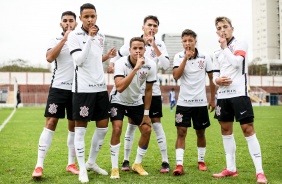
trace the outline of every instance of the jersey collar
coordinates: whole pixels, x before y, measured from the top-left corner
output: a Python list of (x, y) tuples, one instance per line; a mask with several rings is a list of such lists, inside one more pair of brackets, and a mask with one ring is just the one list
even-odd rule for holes
[(229, 42), (227, 43), (228, 47), (235, 39), (234, 35)]
[(132, 67), (133, 68), (136, 66), (131, 62), (130, 58), (130, 54), (128, 57), (128, 60), (130, 64)]

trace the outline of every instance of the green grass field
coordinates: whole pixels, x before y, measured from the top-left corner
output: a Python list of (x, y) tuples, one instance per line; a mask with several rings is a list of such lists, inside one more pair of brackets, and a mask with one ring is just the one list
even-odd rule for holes
[[(178, 177), (172, 176), (172, 171), (175, 166), (175, 149), (176, 129), (174, 125), (174, 113), (170, 112), (167, 106), (163, 108), (164, 114), (162, 121), (166, 134), (168, 146), (168, 151), (171, 170), (169, 174), (160, 174), (159, 172), (161, 161), (161, 157), (154, 132), (152, 132), (150, 144), (142, 163), (149, 176), (140, 176), (132, 172), (120, 172), (121, 179), (117, 180), (113, 180), (108, 176), (102, 176), (92, 172), (88, 172), (90, 183), (167, 183), (220, 184), (241, 184), (256, 183), (254, 166), (248, 151), (247, 144), (240, 128), (239, 123), (234, 123), (234, 133), (237, 146), (236, 158), (239, 175), (237, 178), (230, 178), (215, 179), (210, 176), (214, 173), (221, 171), (225, 166), (225, 158), (220, 130), (220, 126), (213, 118), (213, 113), (210, 114), (211, 126), (206, 130), (207, 150), (205, 161), (208, 167), (208, 171), (204, 172), (197, 171), (197, 152), (195, 131), (191, 128), (188, 131), (185, 154), (184, 163), (185, 174)], [(37, 152), (38, 140), (43, 128), (45, 121), (43, 116), (44, 108), (37, 108), (26, 107), (18, 109), (12, 118), (0, 133), (0, 183), (6, 184), (11, 183), (69, 183), (80, 183), (77, 176), (67, 173), (65, 169), (67, 162), (67, 147), (66, 143), (67, 135), (67, 123), (66, 119), (60, 120), (53, 138), (52, 144), (47, 154), (44, 164), (43, 178), (40, 180), (33, 180), (31, 176), (37, 160)], [(255, 129), (261, 146), (263, 159), (263, 168), (268, 179), (271, 184), (277, 184), (282, 183), (282, 155), (282, 121), (282, 106), (273, 106), (269, 107), (254, 107), (255, 115)], [(109, 124), (109, 130), (107, 134), (102, 148), (98, 156), (97, 163), (110, 173), (111, 167), (109, 144), (111, 133), (111, 124)], [(90, 146), (90, 141), (95, 128), (95, 122), (90, 122), (88, 126), (85, 138), (86, 146), (86, 157), (87, 159)], [(0, 125), (9, 115), (13, 109), (8, 109), (2, 108), (0, 111)], [(136, 155), (137, 143), (140, 133), (137, 131), (130, 160), (133, 164)], [(121, 163), (123, 159), (123, 139), (122, 137), (119, 161)], [(124, 123), (123, 136), (125, 132), (127, 120)]]

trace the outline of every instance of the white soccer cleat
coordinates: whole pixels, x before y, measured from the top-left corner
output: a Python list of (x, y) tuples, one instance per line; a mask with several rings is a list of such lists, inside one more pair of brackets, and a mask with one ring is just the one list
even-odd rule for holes
[(86, 162), (85, 166), (86, 164), (86, 168), (88, 171), (91, 170), (97, 172), (99, 174), (104, 175), (108, 175), (108, 172), (101, 168), (95, 163), (93, 164), (91, 164), (87, 162)]
[(87, 171), (80, 171), (79, 174), (79, 181), (82, 183), (88, 183), (89, 181)]

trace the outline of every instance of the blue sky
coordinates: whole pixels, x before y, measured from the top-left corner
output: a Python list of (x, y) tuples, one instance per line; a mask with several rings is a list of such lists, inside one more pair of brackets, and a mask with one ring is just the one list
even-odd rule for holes
[[(165, 33), (172, 33), (181, 34), (182, 31), (187, 28), (194, 30), (198, 35), (198, 48), (204, 52), (211, 53), (218, 48), (217, 37), (214, 22), (215, 17), (220, 16), (226, 16), (231, 19), (234, 27), (234, 34), (237, 38), (244, 39), (249, 43), (249, 60), (252, 60), (252, 0), (199, 0), (195, 1), (189, 0), (144, 0), (140, 1), (126, 0), (95, 0), (91, 1), (77, 0), (76, 1), (64, 0), (9, 0), (1, 2), (0, 11), (0, 18), (2, 26), (0, 37), (0, 65), (7, 62), (7, 61), (20, 58), (26, 60), (33, 66), (41, 66), (45, 67), (48, 63), (45, 58), (48, 41), (52, 38), (57, 36), (62, 31), (59, 25), (61, 13), (67, 10), (74, 11), (79, 17), (79, 8), (83, 3), (90, 2), (94, 4), (97, 10), (98, 18), (97, 23), (104, 34), (122, 37), (129, 39), (134, 36), (140, 36), (142, 33), (143, 18), (149, 14), (158, 16), (160, 23), (158, 37)], [(79, 18), (78, 19), (79, 27), (81, 25)]]

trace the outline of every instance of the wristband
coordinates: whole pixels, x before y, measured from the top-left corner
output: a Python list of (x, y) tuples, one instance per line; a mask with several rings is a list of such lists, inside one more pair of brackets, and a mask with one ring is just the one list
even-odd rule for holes
[(149, 115), (149, 110), (144, 110), (144, 115)]

